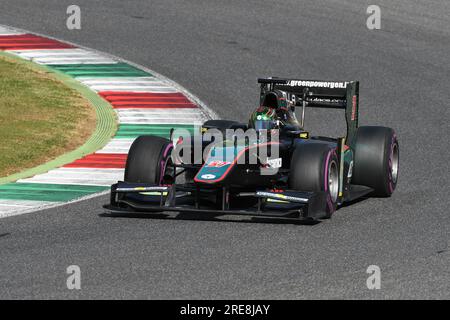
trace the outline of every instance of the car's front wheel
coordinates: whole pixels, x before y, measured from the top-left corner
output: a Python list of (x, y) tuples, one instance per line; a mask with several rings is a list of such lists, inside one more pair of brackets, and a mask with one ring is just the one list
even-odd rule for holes
[(294, 190), (302, 191), (321, 192), (326, 192), (326, 213), (323, 218), (329, 218), (336, 211), (339, 188), (339, 162), (335, 149), (326, 144), (316, 143), (309, 143), (298, 146), (295, 150), (292, 157), (289, 178), (289, 187)]
[(132, 144), (127, 157), (124, 180), (127, 182), (136, 183), (140, 183), (161, 184), (166, 177), (167, 171), (169, 170), (168, 165), (171, 160), (171, 154), (173, 147), (172, 143), (167, 139), (156, 136), (139, 136)]

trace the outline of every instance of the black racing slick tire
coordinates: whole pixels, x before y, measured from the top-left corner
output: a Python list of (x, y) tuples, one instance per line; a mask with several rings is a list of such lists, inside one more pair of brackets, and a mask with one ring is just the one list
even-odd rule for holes
[(370, 187), (374, 190), (373, 194), (376, 196), (385, 197), (391, 196), (396, 187), (398, 178), (399, 158), (399, 144), (394, 130), (390, 128), (377, 126), (363, 126), (358, 128), (356, 139), (353, 171), (352, 180), (352, 184), (362, 185)]
[(309, 143), (300, 145), (295, 149), (291, 161), (291, 166), (289, 176), (289, 188), (294, 190), (316, 192), (326, 192), (326, 214), (322, 218), (330, 218), (332, 214), (336, 212), (339, 188), (339, 162), (336, 150), (329, 145), (318, 143)]
[(171, 153), (173, 146), (169, 140), (158, 136), (139, 136), (132, 144), (127, 157), (124, 180), (131, 183), (140, 183), (161, 184), (163, 180), (166, 171), (167, 165), (171, 158)]

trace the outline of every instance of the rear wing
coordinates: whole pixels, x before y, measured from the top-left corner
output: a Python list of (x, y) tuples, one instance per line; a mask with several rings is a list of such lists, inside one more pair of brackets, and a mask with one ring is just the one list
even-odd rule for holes
[(347, 126), (346, 145), (354, 146), (358, 124), (359, 98), (359, 81), (329, 81), (305, 80), (278, 78), (272, 78), (259, 78), (257, 82), (261, 84), (261, 100), (268, 91), (279, 90), (285, 92), (287, 98), (292, 106), (313, 107), (341, 109), (345, 110), (345, 114)]

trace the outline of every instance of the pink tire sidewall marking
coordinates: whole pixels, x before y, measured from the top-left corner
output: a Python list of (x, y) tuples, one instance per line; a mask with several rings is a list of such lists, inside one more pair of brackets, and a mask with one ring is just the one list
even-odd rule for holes
[[(392, 194), (395, 188), (395, 187), (392, 174), (392, 156), (394, 149), (394, 145), (397, 144), (397, 149), (398, 147), (398, 141), (395, 133), (394, 133), (391, 139), (389, 154), (388, 164), (387, 168), (388, 172), (387, 171), (388, 181), (388, 189), (390, 194)], [(398, 171), (397, 173), (397, 180), (398, 178)]]
[(162, 183), (164, 177), (164, 173), (166, 169), (168, 160), (167, 155), (168, 157), (169, 150), (173, 149), (173, 144), (171, 143), (169, 143), (166, 147), (163, 153), (163, 158), (160, 163), (161, 171), (160, 170), (160, 175), (159, 184), (163, 184)]
[(325, 163), (324, 178), (324, 190), (327, 194), (327, 209), (328, 207), (327, 213), (331, 213), (335, 212), (336, 209), (334, 204), (332, 200), (330, 192), (328, 190), (328, 186), (329, 162), (332, 155), (336, 155), (336, 150), (332, 149), (328, 152)]

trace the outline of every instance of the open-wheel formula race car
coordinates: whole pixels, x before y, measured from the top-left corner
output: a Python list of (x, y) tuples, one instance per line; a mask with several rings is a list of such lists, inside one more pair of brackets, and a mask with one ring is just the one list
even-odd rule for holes
[[(170, 139), (154, 136), (140, 136), (132, 144), (127, 159), (124, 180), (112, 185), (110, 203), (103, 207), (114, 212), (146, 212), (151, 213), (164, 211), (191, 212), (218, 215), (247, 215), (251, 216), (314, 220), (330, 217), (341, 204), (368, 195), (390, 197), (397, 184), (399, 161), (399, 146), (394, 129), (378, 126), (358, 126), (359, 82), (319, 81), (274, 78), (257, 79), (261, 86), (260, 105), (252, 114), (248, 124), (229, 120), (207, 120), (198, 131), (190, 136), (180, 136), (173, 130)], [(345, 137), (325, 137), (311, 135), (305, 128), (305, 113), (307, 108), (339, 108), (345, 111), (347, 130)], [(301, 118), (297, 120), (295, 108), (300, 108)]]

